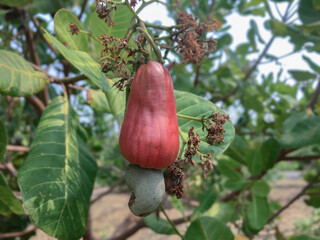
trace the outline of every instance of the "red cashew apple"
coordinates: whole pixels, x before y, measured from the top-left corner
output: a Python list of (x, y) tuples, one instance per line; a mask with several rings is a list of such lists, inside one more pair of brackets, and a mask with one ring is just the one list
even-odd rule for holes
[(131, 163), (136, 164), (143, 168), (149, 168), (160, 169), (169, 167), (176, 159), (179, 149), (179, 130), (176, 109), (176, 105), (171, 78), (166, 68), (158, 62), (151, 61), (146, 64), (141, 66), (138, 70), (132, 84), (126, 112), (120, 133), (119, 146), (121, 154)]

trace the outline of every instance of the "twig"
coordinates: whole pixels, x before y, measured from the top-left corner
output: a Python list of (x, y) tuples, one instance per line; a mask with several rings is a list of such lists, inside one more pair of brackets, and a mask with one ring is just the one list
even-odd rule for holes
[(314, 176), (316, 177), (312, 178), (310, 182), (294, 197), (285, 205), (280, 209), (276, 212), (270, 216), (267, 223), (269, 223), (271, 222), (286, 209), (298, 199), (302, 196), (303, 196), (306, 191), (315, 183), (320, 176), (320, 172), (319, 172)]
[(168, 222), (169, 222), (173, 229), (177, 234), (178, 235), (184, 240), (184, 236), (182, 235), (181, 234), (169, 217), (162, 206), (161, 204), (159, 207), (162, 212), (165, 216)]
[(199, 82), (199, 78), (200, 72), (201, 64), (197, 64), (196, 67), (195, 77), (194, 84), (194, 88), (196, 88)]
[(313, 160), (320, 159), (320, 155), (315, 155), (311, 156), (301, 156), (285, 157), (280, 160), (287, 161), (293, 161), (298, 160), (296, 161), (303, 160)]
[[(118, 236), (109, 238), (108, 240), (124, 240), (131, 236), (141, 229), (145, 227), (146, 227), (146, 225), (143, 220), (144, 219), (140, 219), (135, 225), (126, 231), (122, 232), (122, 234)], [(178, 225), (186, 222), (187, 221), (185, 220), (190, 221), (191, 215), (186, 216), (188, 217), (183, 217), (176, 219), (172, 220), (172, 223), (176, 225)]]
[(307, 108), (312, 110), (312, 109), (316, 103), (320, 94), (320, 79), (319, 77), (318, 84), (314, 93), (312, 96), (308, 105)]
[(90, 204), (92, 205), (93, 204), (106, 195), (110, 193), (116, 188), (123, 182), (124, 182), (125, 178), (126, 177), (123, 177), (119, 179), (114, 185), (104, 192), (103, 192), (96, 197), (95, 199), (91, 200)]
[[(256, 68), (267, 52), (271, 46), (274, 40), (275, 40), (275, 36), (272, 36), (268, 42), (265, 46), (264, 50), (262, 52), (256, 61), (247, 72), (243, 79), (240, 81), (245, 82), (250, 78), (250, 77)], [(239, 90), (240, 86), (239, 83), (237, 86), (224, 96), (221, 98), (215, 101), (216, 102), (220, 101), (224, 101), (226, 100), (233, 95)]]
[(7, 145), (6, 148), (7, 151), (17, 152), (21, 152), (28, 153), (30, 149), (28, 148), (30, 147), (15, 145)]
[(41, 116), (43, 111), (44, 111), (45, 107), (44, 103), (37, 97), (33, 95), (34, 96), (28, 97), (26, 97), (26, 101), (30, 103), (35, 109), (39, 117)]
[(90, 89), (78, 86), (69, 84), (68, 87), (74, 89), (84, 91), (89, 91)]
[(54, 48), (52, 44), (51, 45), (45, 37), (44, 38), (43, 32), (42, 32), (40, 27), (36, 19), (36, 18), (33, 17), (32, 20), (33, 23), (37, 29), (37, 31), (42, 39), (54, 54), (56, 55), (58, 54), (58, 50), (57, 52), (56, 48)]
[(74, 77), (69, 77), (59, 78), (51, 77), (50, 80), (52, 83), (57, 83), (72, 84), (76, 82), (81, 80), (85, 80), (89, 78), (83, 74), (82, 74)]
[(83, 14), (88, 1), (89, 0), (84, 0), (82, 5), (80, 14), (79, 14), (78, 18), (81, 22), (81, 18)]
[(9, 174), (15, 178), (17, 178), (17, 171), (11, 162), (7, 162), (9, 163), (0, 164), (0, 169), (3, 170), (7, 170)]
[(0, 239), (12, 238), (19, 237), (26, 235), (35, 231), (38, 228), (34, 225), (32, 224), (28, 226), (25, 230), (18, 232), (13, 232), (0, 234)]

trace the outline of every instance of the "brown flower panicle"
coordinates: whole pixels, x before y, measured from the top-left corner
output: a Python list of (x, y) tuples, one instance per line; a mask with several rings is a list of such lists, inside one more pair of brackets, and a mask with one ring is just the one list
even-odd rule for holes
[[(130, 6), (134, 8), (136, 6), (137, 2), (137, 0), (131, 0), (130, 2)], [(142, 0), (138, 0), (140, 1)]]
[(209, 125), (207, 126), (203, 121), (203, 126), (202, 130), (206, 129), (207, 133), (208, 132), (206, 137), (207, 143), (209, 143), (211, 145), (215, 144), (219, 144), (222, 142), (224, 142), (224, 134), (225, 132), (224, 125), (229, 118), (230, 118), (228, 114), (220, 114), (219, 112), (217, 113), (213, 113), (206, 119), (209, 121)]
[(106, 0), (95, 0), (96, 7), (95, 11), (97, 12), (99, 18), (104, 19), (105, 19), (105, 21), (108, 25), (109, 26), (114, 26), (115, 24), (110, 15), (110, 14), (113, 10), (117, 10), (117, 8), (115, 4), (112, 4), (109, 8), (108, 4), (110, 4), (110, 1)]
[(184, 62), (190, 62), (194, 64), (202, 61), (203, 57), (208, 56), (212, 51), (216, 49), (215, 45), (217, 42), (211, 38), (207, 40), (205, 38), (207, 32), (212, 31), (219, 28), (221, 24), (218, 20), (210, 19), (202, 24), (199, 19), (195, 19), (192, 14), (188, 14), (182, 11), (179, 15), (176, 21), (181, 26), (178, 30), (174, 35), (173, 41), (178, 42), (177, 48), (182, 55)]

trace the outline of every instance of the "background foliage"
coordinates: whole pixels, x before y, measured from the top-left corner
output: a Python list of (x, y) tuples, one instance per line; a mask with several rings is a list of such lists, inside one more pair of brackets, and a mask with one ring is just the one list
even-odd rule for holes
[[(129, 46), (137, 48), (138, 34), (149, 35), (160, 50), (172, 77), (177, 104), (181, 134), (181, 146), (185, 148), (190, 126), (194, 126), (201, 139), (199, 154), (194, 157), (195, 165), (185, 168), (185, 183), (189, 183), (182, 200), (170, 197), (171, 205), (185, 214), (185, 218), (168, 220), (163, 215), (159, 218), (154, 214), (144, 218), (136, 223), (136, 231), (145, 226), (160, 234), (176, 234), (185, 239), (259, 239), (261, 231), (271, 228), (270, 239), (320, 239), (319, 215), (320, 199), (320, 99), (320, 66), (315, 59), (319, 59), (320, 47), (320, 2), (313, 0), (219, 0), (203, 1), (176, 0), (159, 1), (155, 0), (143, 1), (133, 9), (139, 14), (143, 10), (148, 12), (148, 5), (155, 2), (165, 5), (171, 18), (178, 24), (170, 27), (145, 21), (147, 31), (139, 30), (135, 24), (138, 18), (127, 2), (115, 1), (107, 5), (113, 9), (109, 15), (115, 26), (99, 18), (95, 10), (96, 6), (92, 1), (0, 0), (0, 227), (0, 239), (20, 236), (27, 240), (37, 227), (58, 239), (92, 239), (90, 226), (87, 222), (89, 205), (102, 197), (92, 198), (91, 194), (95, 184), (111, 187), (105, 194), (114, 190), (128, 192), (123, 183), (123, 175), (127, 165), (118, 150), (118, 136), (125, 109), (126, 92), (118, 90), (113, 84), (126, 77), (119, 69), (105, 73), (101, 72), (101, 52), (105, 47), (100, 41), (101, 35), (123, 38), (132, 30)], [(199, 18), (191, 24), (207, 23), (209, 31), (201, 35), (193, 45), (209, 50), (212, 42), (197, 46), (211, 36), (217, 41), (216, 49), (201, 59), (186, 59), (188, 49), (178, 48), (179, 40), (175, 39), (181, 26), (178, 19), (182, 11)], [(306, 180), (306, 186), (284, 206), (271, 202), (268, 196), (278, 171), (284, 166), (296, 168)], [(297, 229), (297, 235), (289, 236), (278, 231), (276, 220), (287, 207), (301, 197), (305, 197), (305, 203), (315, 209), (315, 220), (302, 227), (309, 232)], [(211, 146), (205, 142), (206, 133), (198, 120), (214, 111), (230, 113), (231, 119), (225, 125), (224, 143)], [(228, 24), (228, 18), (233, 14), (250, 18), (246, 41), (239, 42)], [(122, 58), (126, 63), (125, 71), (135, 74), (135, 66), (128, 63), (134, 59), (126, 49), (106, 56), (115, 59)], [(200, 158), (210, 152), (214, 158), (214, 167), (205, 180)], [(282, 62), (295, 56), (304, 61), (309, 68), (296, 69)], [(293, 50), (280, 57), (274, 53), (285, 40)], [(186, 232), (177, 232), (172, 225), (189, 222)], [(70, 22), (77, 25), (79, 33), (74, 35), (70, 31)], [(125, 239), (131, 232), (127, 231), (112, 239)], [(159, 54), (153, 48), (151, 57), (159, 61)], [(244, 25), (239, 21), (238, 26), (231, 26), (243, 32)], [(152, 40), (148, 39), (143, 43), (148, 51)], [(195, 201), (197, 205), (189, 205), (190, 200)], [(267, 64), (272, 67), (262, 68)]]

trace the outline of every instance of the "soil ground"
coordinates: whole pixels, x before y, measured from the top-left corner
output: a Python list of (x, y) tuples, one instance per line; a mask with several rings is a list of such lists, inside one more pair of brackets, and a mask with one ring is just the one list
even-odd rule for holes
[[(122, 232), (117, 228), (126, 220), (132, 223), (137, 219), (133, 216), (127, 206), (129, 195), (127, 194), (109, 194), (97, 201), (91, 208), (91, 214), (93, 237), (98, 240), (103, 240), (112, 236), (116, 232)], [(301, 220), (312, 215), (312, 208), (306, 205), (303, 198), (300, 198), (281, 214), (281, 218), (278, 218), (275, 223), (280, 231), (287, 236), (294, 233), (295, 227), (294, 223), (298, 220)], [(305, 181), (293, 173), (288, 173), (286, 178), (275, 182), (269, 195), (269, 200), (277, 200), (282, 207), (285, 204), (305, 186)], [(144, 228), (128, 238), (130, 240), (178, 240), (181, 239), (177, 236), (159, 235), (146, 228)], [(260, 232), (260, 234), (253, 240), (273, 240), (274, 230), (265, 230)], [(36, 236), (32, 237), (31, 240), (40, 240), (53, 239), (38, 230)], [(181, 217), (181, 213), (174, 209), (172, 209), (167, 211), (168, 215), (173, 219)], [(181, 224), (178, 228), (182, 233), (187, 229), (187, 224)], [(97, 194), (99, 190), (93, 193)]]

